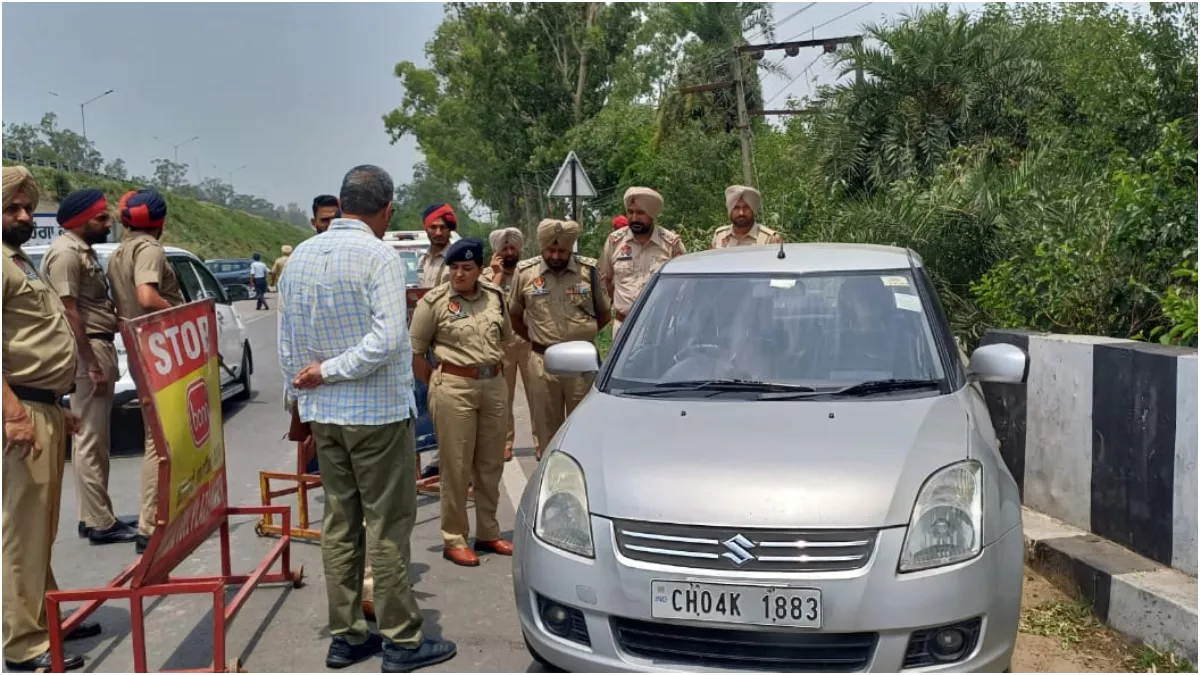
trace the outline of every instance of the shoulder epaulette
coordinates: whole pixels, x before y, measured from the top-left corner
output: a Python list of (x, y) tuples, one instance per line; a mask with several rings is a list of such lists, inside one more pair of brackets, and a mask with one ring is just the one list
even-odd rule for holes
[(447, 282), (434, 287), (426, 293), (422, 298), (422, 302), (432, 304), (446, 295), (450, 288), (450, 284)]
[(577, 261), (581, 264), (586, 265), (593, 267), (598, 267), (598, 261), (594, 258), (577, 255), (575, 257)]
[(497, 293), (503, 296), (504, 294), (503, 289), (496, 285), (487, 281), (480, 279), (478, 282), (481, 288), (490, 291)]
[(769, 235), (774, 235), (779, 233), (777, 231), (764, 225), (759, 225), (759, 230)]
[(528, 258), (519, 262), (517, 266), (517, 269), (521, 270), (529, 268), (541, 262), (542, 258), (540, 257), (531, 257), (533, 258)]
[(613, 231), (609, 236), (609, 239), (614, 242), (619, 241), (623, 236), (624, 238), (627, 228), (622, 228)]
[(718, 235), (731, 230), (733, 225), (724, 225), (719, 227), (715, 230), (714, 235)]

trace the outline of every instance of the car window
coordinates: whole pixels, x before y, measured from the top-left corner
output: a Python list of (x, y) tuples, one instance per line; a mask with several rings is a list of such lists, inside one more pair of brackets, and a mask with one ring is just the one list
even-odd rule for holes
[(741, 379), (833, 389), (868, 380), (893, 379), (943, 380), (945, 376), (930, 321), (908, 270), (883, 273), (838, 273), (814, 275), (659, 275), (634, 319), (622, 328), (623, 336), (613, 357), (607, 387), (618, 389), (701, 379)]
[(195, 270), (187, 258), (180, 257), (168, 256), (171, 263), (174, 268), (182, 290), (188, 302), (192, 302), (206, 297)]
[(233, 262), (219, 262), (211, 263), (207, 266), (212, 272), (220, 274), (225, 274), (241, 272), (248, 272), (250, 265), (249, 261), (235, 261)]
[(228, 303), (229, 301), (221, 285), (214, 277), (209, 269), (193, 260), (189, 260), (188, 264), (193, 270), (206, 297), (214, 297), (218, 303)]
[(413, 284), (417, 283), (418, 273), (418, 264), (421, 253), (410, 250), (399, 250), (398, 253), (403, 261), (405, 266), (404, 274), (405, 274), (405, 284)]

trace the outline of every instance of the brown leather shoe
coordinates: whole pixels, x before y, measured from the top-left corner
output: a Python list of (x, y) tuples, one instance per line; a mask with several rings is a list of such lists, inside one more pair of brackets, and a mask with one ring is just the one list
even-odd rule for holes
[(503, 539), (487, 541), (475, 540), (474, 547), (476, 551), (485, 552), (489, 552), (505, 556), (512, 556), (514, 549), (512, 543)]
[(463, 546), (448, 548), (443, 549), (443, 558), (461, 566), (472, 567), (479, 566), (480, 562), (478, 557), (470, 548)]

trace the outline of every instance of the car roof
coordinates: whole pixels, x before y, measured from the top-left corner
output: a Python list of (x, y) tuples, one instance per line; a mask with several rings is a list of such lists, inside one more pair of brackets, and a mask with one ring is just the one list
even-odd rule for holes
[[(102, 243), (94, 244), (92, 248), (99, 254), (110, 255), (117, 249), (118, 243), (104, 242)], [(180, 254), (200, 259), (195, 254), (188, 250), (172, 246), (164, 246), (164, 251), (168, 254)], [(28, 247), (21, 247), (27, 254), (44, 254), (48, 249), (50, 245), (39, 245)]]
[(224, 258), (220, 259), (209, 259), (205, 261), (205, 263), (232, 262), (253, 262), (253, 260), (249, 258)]
[(780, 247), (772, 245), (747, 246), (697, 252), (671, 259), (660, 270), (659, 274), (725, 274), (770, 273), (801, 274), (811, 273), (892, 270), (923, 266), (920, 256), (910, 249), (901, 247), (861, 244), (833, 243), (793, 243), (783, 245), (784, 258), (779, 258)]

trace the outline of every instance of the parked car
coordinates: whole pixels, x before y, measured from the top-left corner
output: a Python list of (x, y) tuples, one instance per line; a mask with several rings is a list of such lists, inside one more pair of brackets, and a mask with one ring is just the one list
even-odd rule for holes
[(250, 287), (250, 266), (253, 261), (247, 257), (237, 259), (213, 259), (205, 261), (205, 265), (213, 274), (225, 289), (228, 296), (233, 300), (240, 300), (249, 299), (252, 295)]
[(596, 373), (595, 385), (553, 439), (522, 497), (515, 528), (514, 593), (522, 630), (534, 659), (572, 672), (746, 670), (823, 672), (1002, 671), (1010, 666), (1022, 596), (1023, 538), (1018, 487), (1000, 456), (987, 409), (975, 381), (1022, 383), (1029, 359), (1021, 349), (1001, 343), (978, 348), (965, 369), (936, 292), (918, 254), (902, 248), (832, 244), (793, 244), (702, 252), (669, 260), (650, 280), (603, 362), (589, 341), (552, 345), (545, 354), (546, 371), (561, 375)]
[[(219, 352), (226, 367), (221, 372), (222, 399), (247, 400), (251, 395), (251, 377), (253, 373), (253, 354), (244, 323), (222, 286), (199, 258), (188, 251), (166, 245), (165, 252), (177, 275), (185, 301), (190, 302), (210, 297), (215, 297)], [(139, 408), (137, 389), (127, 364), (127, 353), (121, 334), (117, 333), (115, 340), (120, 378), (115, 384), (114, 408)], [(106, 271), (109, 259), (118, 244), (102, 243), (93, 246), (100, 264)], [(35, 266), (39, 268), (48, 246), (24, 247)]]

